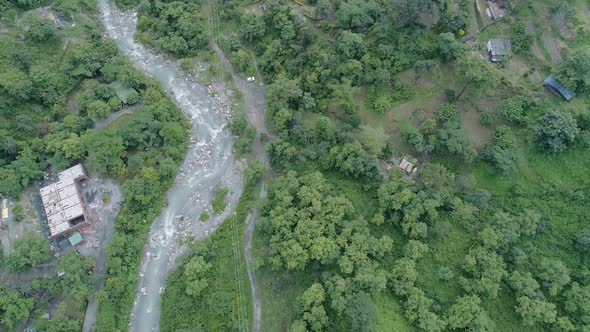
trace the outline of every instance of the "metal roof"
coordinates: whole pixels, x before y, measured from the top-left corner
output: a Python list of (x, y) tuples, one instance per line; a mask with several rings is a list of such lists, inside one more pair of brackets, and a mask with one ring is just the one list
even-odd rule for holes
[(549, 76), (544, 82), (544, 84), (552, 88), (560, 94), (566, 101), (570, 101), (575, 97), (575, 93), (572, 91), (562, 86), (553, 76)]
[(487, 44), (488, 51), (492, 53), (492, 55), (506, 55), (510, 53), (511, 44), (509, 40), (503, 39), (493, 38), (495, 39), (490, 39)]

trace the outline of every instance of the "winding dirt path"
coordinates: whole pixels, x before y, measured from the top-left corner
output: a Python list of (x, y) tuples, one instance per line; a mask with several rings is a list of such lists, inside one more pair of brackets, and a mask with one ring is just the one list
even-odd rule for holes
[[(271, 140), (275, 138), (267, 129), (265, 125), (265, 121), (266, 101), (262, 84), (247, 81), (235, 73), (233, 67), (223, 52), (214, 41), (212, 46), (224, 70), (231, 74), (234, 85), (242, 94), (244, 102), (244, 109), (247, 117), (251, 125), (255, 127), (260, 136), (263, 134)], [(251, 287), (253, 312), (252, 332), (260, 332), (261, 328), (261, 312), (262, 304), (255, 274), (252, 268), (252, 239), (257, 220), (259, 219), (259, 211), (254, 207), (250, 212), (247, 218), (247, 228), (245, 234), (245, 247), (246, 267)], [(264, 148), (264, 144), (258, 136), (254, 143), (253, 149), (258, 161), (268, 166), (269, 160)], [(265, 177), (261, 186), (260, 197), (265, 199), (267, 192), (268, 177)]]

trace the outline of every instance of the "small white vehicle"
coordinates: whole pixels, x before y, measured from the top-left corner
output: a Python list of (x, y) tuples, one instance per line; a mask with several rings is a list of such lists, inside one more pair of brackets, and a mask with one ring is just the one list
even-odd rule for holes
[(248, 77), (247, 80), (247, 82), (254, 82), (255, 81), (255, 77)]

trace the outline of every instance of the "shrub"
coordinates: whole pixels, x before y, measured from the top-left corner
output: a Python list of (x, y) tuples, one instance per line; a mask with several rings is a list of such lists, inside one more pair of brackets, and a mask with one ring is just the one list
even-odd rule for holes
[(573, 143), (580, 131), (575, 120), (571, 114), (555, 111), (548, 111), (535, 122), (533, 129), (538, 146), (541, 150), (552, 153), (557, 153), (565, 151), (570, 144)]
[(492, 127), (495, 122), (495, 114), (491, 112), (482, 112), (480, 115), (480, 120), (482, 125), (488, 127)]
[(205, 222), (209, 220), (210, 218), (209, 213), (205, 212), (202, 212), (199, 219), (201, 222)]
[(218, 215), (222, 213), (225, 209), (227, 204), (226, 199), (229, 192), (229, 190), (226, 186), (218, 191), (213, 201), (212, 202), (212, 207), (214, 215)]

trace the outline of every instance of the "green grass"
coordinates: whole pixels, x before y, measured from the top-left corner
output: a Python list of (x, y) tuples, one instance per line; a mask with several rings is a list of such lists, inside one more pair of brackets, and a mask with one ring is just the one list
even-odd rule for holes
[[(587, 196), (590, 185), (590, 179), (587, 175), (590, 167), (590, 153), (586, 148), (576, 147), (556, 156), (546, 155), (531, 149), (527, 153), (527, 165), (523, 166), (514, 174), (504, 175), (498, 175), (490, 172), (488, 166), (481, 164), (473, 171), (480, 187), (491, 192), (500, 205), (514, 212), (518, 212), (524, 209), (537, 210), (543, 214), (545, 229), (543, 233), (534, 240), (538, 250), (538, 259), (547, 256), (562, 259), (573, 268), (580, 262), (581, 257), (572, 253), (572, 245), (577, 232), (589, 226), (587, 222), (588, 208), (588, 200)], [(513, 190), (516, 185), (522, 193), (517, 195)]]
[(375, 310), (376, 313), (375, 318), (375, 331), (379, 332), (383, 331), (408, 332), (416, 331), (416, 328), (412, 326), (410, 322), (406, 319), (403, 313), (403, 309), (398, 300), (394, 299), (392, 296), (382, 295), (374, 296)]

